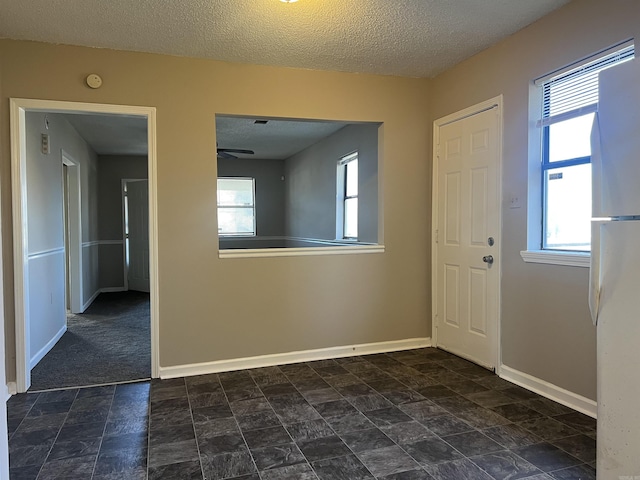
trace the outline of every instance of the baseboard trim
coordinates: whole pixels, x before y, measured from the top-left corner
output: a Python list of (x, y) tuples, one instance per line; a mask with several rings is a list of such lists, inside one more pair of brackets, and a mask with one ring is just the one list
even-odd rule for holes
[(17, 382), (8, 382), (7, 385), (7, 391), (9, 396), (11, 396), (17, 394)]
[(31, 359), (30, 364), (30, 369), (33, 369), (46, 354), (51, 350), (64, 334), (67, 330), (66, 323), (43, 348)]
[(121, 292), (126, 291), (128, 290), (124, 287), (123, 286), (119, 287), (109, 287), (101, 288), (99, 292), (100, 293), (106, 293)]
[(593, 418), (597, 418), (597, 404), (595, 401), (528, 374), (509, 367), (503, 364), (500, 369), (500, 377), (506, 380), (568, 407), (580, 412)]
[(127, 291), (126, 287), (104, 287), (106, 288), (101, 288), (96, 291), (82, 307), (82, 312), (86, 311), (101, 293), (109, 293)]
[(165, 367), (159, 367), (160, 379), (165, 379), (188, 376), (239, 370), (310, 361), (362, 355), (382, 353), (428, 347), (432, 346), (430, 337), (383, 342), (333, 347), (303, 351), (299, 351), (208, 362)]

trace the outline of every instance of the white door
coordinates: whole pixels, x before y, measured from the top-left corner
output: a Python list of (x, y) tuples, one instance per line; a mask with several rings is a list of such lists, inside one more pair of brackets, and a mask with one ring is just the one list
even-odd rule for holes
[(500, 209), (499, 190), (500, 164), (499, 105), (494, 105), (479, 113), (460, 115), (461, 120), (436, 121), (436, 147), (434, 196), (435, 256), (434, 272), (435, 300), (434, 338), (437, 346), (488, 368), (495, 368), (497, 361), (498, 337), (499, 295)]
[(129, 290), (150, 292), (149, 267), (149, 220), (148, 197), (148, 181), (144, 180), (126, 181), (125, 232), (128, 252), (127, 277)]

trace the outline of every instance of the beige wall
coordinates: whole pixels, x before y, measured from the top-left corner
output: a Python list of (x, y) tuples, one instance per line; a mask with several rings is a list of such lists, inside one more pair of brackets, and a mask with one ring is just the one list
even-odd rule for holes
[[(7, 338), (13, 338), (11, 203), (8, 98), (14, 97), (153, 106), (157, 108), (160, 361), (161, 367), (289, 351), (429, 336), (429, 224), (412, 220), (428, 218), (430, 209), (430, 146), (426, 80), (241, 65), (195, 59), (0, 40), (1, 103), (0, 165), (5, 275)], [(346, 121), (385, 122), (382, 155), (385, 254), (247, 259), (219, 259), (217, 255), (216, 200), (212, 185), (216, 177), (214, 121), (216, 113), (248, 116), (331, 119)], [(93, 71), (103, 76), (104, 84), (100, 90), (87, 89), (82, 80)], [(13, 379), (15, 358), (8, 358), (8, 374)], [(10, 356), (14, 350), (12, 342), (8, 342)]]
[(528, 179), (530, 155), (528, 150), (529, 120), (529, 95), (531, 80), (632, 37), (640, 38), (640, 2), (627, 0), (576, 0), (504, 41), (435, 78), (431, 91), (431, 121), (500, 94), (504, 96), (503, 196), (505, 203), (512, 194), (521, 199), (522, 207), (513, 210), (503, 206), (502, 285), (502, 359), (504, 364), (592, 399), (596, 396), (596, 371), (595, 330), (591, 323), (587, 305), (588, 269), (583, 268), (523, 263), (519, 251), (527, 249), (527, 195), (532, 195), (532, 210), (537, 209), (538, 202), (533, 200), (540, 184), (538, 178)]

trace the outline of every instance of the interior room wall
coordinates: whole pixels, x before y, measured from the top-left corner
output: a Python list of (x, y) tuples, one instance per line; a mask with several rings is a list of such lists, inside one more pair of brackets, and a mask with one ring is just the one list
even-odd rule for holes
[[(217, 159), (218, 177), (250, 177), (255, 179), (256, 235), (260, 237), (271, 236), (281, 236), (285, 234), (284, 227), (285, 209), (284, 200), (285, 190), (283, 177), (284, 173), (284, 160), (273, 160), (236, 158), (238, 159)], [(215, 188), (214, 180), (212, 178), (212, 188)]]
[[(431, 121), (500, 94), (504, 95), (503, 199), (502, 224), (502, 360), (503, 364), (591, 399), (596, 399), (596, 337), (587, 306), (589, 273), (587, 268), (525, 263), (519, 253), (527, 248), (528, 207), (537, 210), (538, 204), (527, 205), (528, 189), (539, 189), (540, 179), (528, 177), (530, 153), (528, 149), (529, 131), (535, 127), (529, 116), (529, 97), (532, 81), (537, 78), (630, 38), (640, 38), (640, 3), (631, 1), (575, 0), (525, 29), (435, 78), (430, 93)], [(510, 208), (506, 203), (511, 196), (521, 199), (518, 208)]]
[[(1, 100), (0, 167), (5, 268), (12, 272), (10, 197), (9, 97), (38, 98), (107, 104), (155, 106), (157, 113), (157, 182), (159, 278), (159, 352), (161, 368), (219, 360), (348, 345), (428, 337), (430, 333), (429, 232), (428, 222), (414, 220), (430, 217), (429, 157), (428, 80), (235, 64), (198, 59), (0, 39)], [(219, 259), (217, 250), (216, 197), (211, 181), (217, 177), (216, 161), (211, 159), (216, 147), (215, 113), (241, 116), (297, 118), (384, 123), (384, 142), (380, 153), (385, 173), (380, 180), (385, 201), (383, 205), (385, 253), (248, 259)], [(85, 86), (83, 78), (94, 72), (103, 76), (103, 86), (95, 91)], [(9, 300), (5, 312), (13, 335), (13, 302)], [(8, 369), (15, 376), (15, 352), (11, 350)], [(13, 281), (5, 283), (5, 298), (12, 298)]]
[(124, 289), (124, 251), (123, 228), (122, 179), (146, 179), (148, 175), (147, 157), (131, 155), (98, 155), (98, 213), (99, 223), (98, 227), (99, 247), (99, 288), (110, 290)]
[[(83, 303), (97, 290), (97, 250), (94, 240), (97, 233), (96, 196), (96, 168), (97, 156), (62, 115), (28, 112), (26, 116), (26, 169), (28, 244), (27, 254), (29, 308), (30, 316), (30, 351), (32, 363), (36, 361), (53, 346), (51, 342), (66, 327), (65, 298), (65, 258), (63, 204), (62, 150), (79, 164), (81, 181), (83, 280)], [(41, 134), (49, 135), (50, 154), (43, 154), (41, 148)]]
[(336, 214), (337, 164), (341, 158), (356, 151), (358, 152), (358, 241), (376, 243), (378, 239), (378, 133), (379, 125), (362, 124), (348, 126), (286, 160), (285, 165), (286, 191), (286, 228), (287, 236), (332, 240), (336, 240)]

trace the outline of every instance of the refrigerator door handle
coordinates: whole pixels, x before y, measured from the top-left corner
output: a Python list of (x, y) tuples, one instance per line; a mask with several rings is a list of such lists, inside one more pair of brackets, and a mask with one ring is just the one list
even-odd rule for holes
[(599, 117), (597, 110), (594, 115), (590, 138), (591, 148), (591, 160), (592, 182), (592, 217), (599, 217), (603, 215), (602, 208), (602, 159)]
[(593, 324), (597, 325), (599, 310), (600, 291), (601, 287), (600, 262), (601, 253), (600, 244), (600, 233), (602, 223), (597, 221), (592, 221), (591, 228), (592, 229), (591, 242), (590, 273), (589, 298), (589, 307)]

